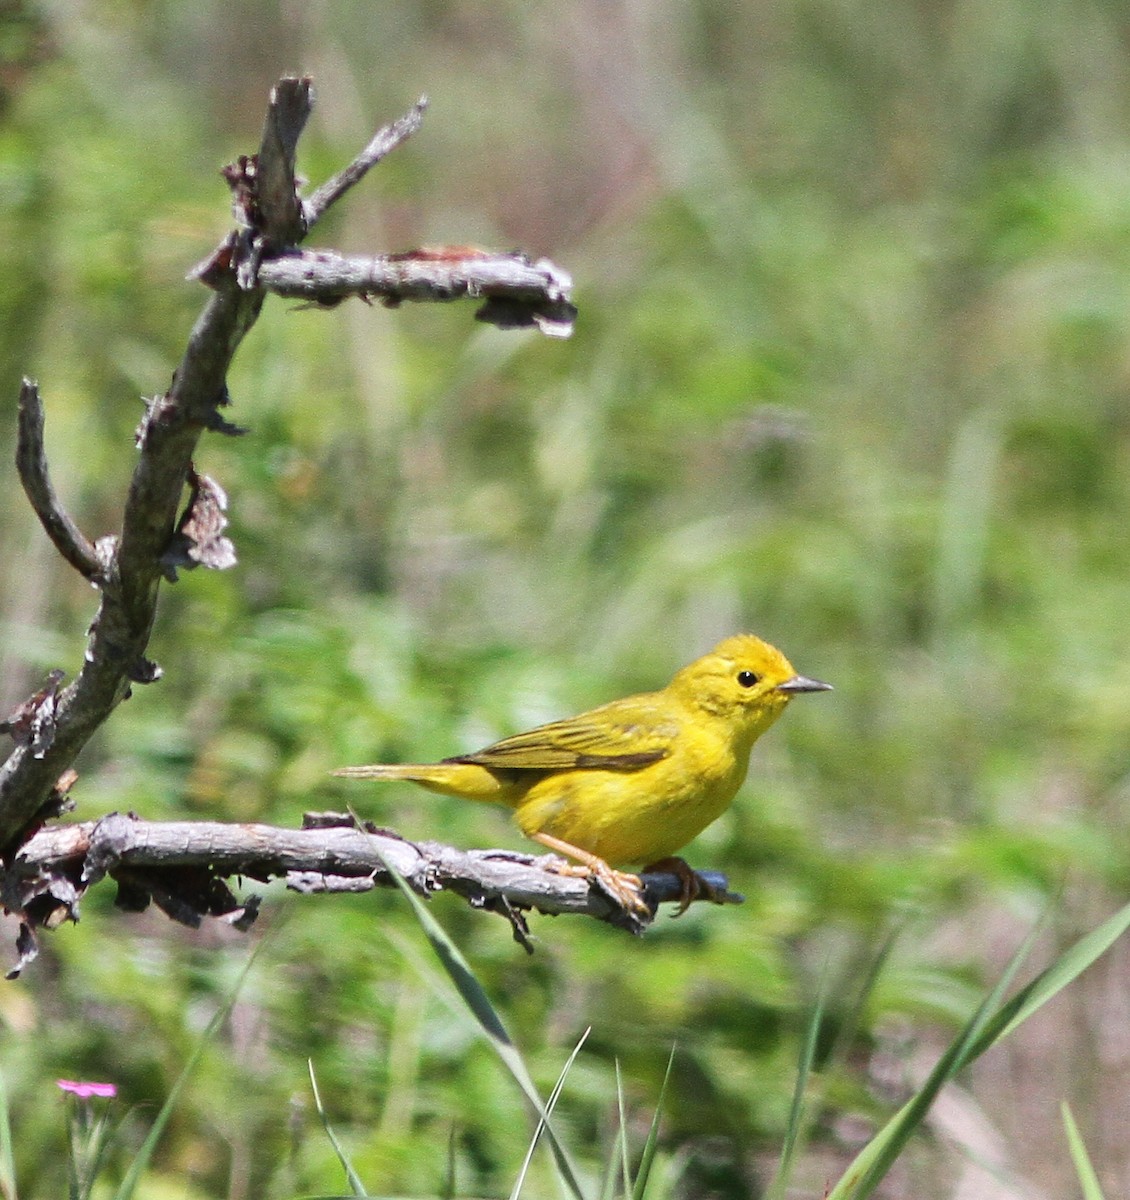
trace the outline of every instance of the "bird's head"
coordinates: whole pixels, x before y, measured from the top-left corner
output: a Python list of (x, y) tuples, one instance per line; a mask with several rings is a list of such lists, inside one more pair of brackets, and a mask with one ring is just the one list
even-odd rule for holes
[(689, 706), (736, 723), (744, 731), (755, 737), (773, 723), (794, 696), (801, 693), (830, 690), (832, 685), (798, 674), (780, 650), (752, 635), (744, 634), (725, 639), (706, 655), (683, 668), (672, 681), (671, 688)]

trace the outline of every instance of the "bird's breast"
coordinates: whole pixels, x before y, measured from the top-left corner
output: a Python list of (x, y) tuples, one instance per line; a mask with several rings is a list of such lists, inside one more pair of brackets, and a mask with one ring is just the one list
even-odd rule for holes
[(690, 740), (680, 739), (677, 750), (663, 759), (635, 772), (580, 770), (551, 774), (538, 781), (515, 808), (518, 824), (526, 834), (547, 833), (616, 864), (646, 864), (674, 854), (727, 809), (745, 776), (745, 759), (739, 762), (732, 747), (720, 740), (699, 734)]

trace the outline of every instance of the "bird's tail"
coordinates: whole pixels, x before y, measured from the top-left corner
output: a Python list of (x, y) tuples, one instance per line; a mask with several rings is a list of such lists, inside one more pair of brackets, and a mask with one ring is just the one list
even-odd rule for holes
[(437, 763), (433, 764), (377, 764), (341, 767), (332, 772), (336, 776), (353, 779), (396, 781), (409, 781), (436, 792), (484, 802), (507, 803), (506, 790), (498, 778), (484, 767), (467, 763)]

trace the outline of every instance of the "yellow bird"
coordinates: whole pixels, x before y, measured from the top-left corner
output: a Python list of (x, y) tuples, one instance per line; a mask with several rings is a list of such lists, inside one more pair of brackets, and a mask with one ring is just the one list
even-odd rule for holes
[(729, 808), (746, 775), (753, 742), (775, 722), (795, 694), (830, 690), (831, 685), (798, 674), (779, 650), (749, 634), (732, 636), (684, 668), (662, 690), (621, 698), (572, 718), (556, 721), (504, 739), (476, 753), (454, 756), (434, 764), (367, 765), (339, 768), (333, 774), (358, 779), (407, 780), (439, 793), (507, 805), (524, 835), (585, 865), (630, 911), (645, 912), (638, 877), (613, 870), (610, 865), (640, 864), (677, 873), (684, 884), (682, 910), (697, 896), (711, 893), (683, 860), (671, 857)]

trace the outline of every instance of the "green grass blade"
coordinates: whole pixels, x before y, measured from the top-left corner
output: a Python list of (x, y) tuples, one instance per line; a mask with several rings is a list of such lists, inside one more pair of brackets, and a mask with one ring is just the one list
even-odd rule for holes
[(997, 984), (979, 1006), (967, 1024), (943, 1054), (920, 1089), (864, 1148), (828, 1195), (825, 1200), (864, 1200), (885, 1176), (916, 1129), (920, 1126), (939, 1091), (970, 1060), (969, 1051), (978, 1041), (989, 1022), (994, 1009), (1000, 1004), (1022, 962), (1029, 952), (1043, 924), (1042, 919), (1030, 932), (1013, 956)]
[(118, 1132), (125, 1121), (125, 1116), (121, 1118), (113, 1129), (107, 1131), (111, 1102), (107, 1102), (101, 1109), (100, 1114), (91, 1129), (87, 1144), (92, 1150), (88, 1159), (84, 1192), (87, 1196), (92, 1193), (95, 1181), (100, 1173)]
[(1007, 1003), (986, 1027), (970, 1048), (966, 1061), (971, 1061), (1008, 1035), (1019, 1025), (1075, 979), (1101, 956), (1130, 926), (1130, 903), (1078, 941)]
[(447, 1147), (447, 1157), (445, 1175), (440, 1195), (442, 1200), (454, 1200), (456, 1193), (456, 1142), (457, 1138), (456, 1127), (454, 1122), (449, 1132)]
[(1104, 1200), (1103, 1194), (1099, 1181), (1072, 1113), (1067, 1103), (1063, 1101), (1061, 1108), (1067, 1138), (1073, 1162), (1080, 1184), (1084, 1200)]
[(8, 1103), (7, 1087), (2, 1075), (0, 1075), (0, 1194), (6, 1200), (18, 1200), (14, 1160), (10, 1111)]
[(657, 1147), (660, 1120), (675, 1058), (676, 1046), (673, 1045), (657, 1101), (655, 1110), (643, 1151), (631, 1195), (633, 1200), (643, 1200)]
[(889, 929), (880, 944), (878, 951), (871, 960), (843, 1021), (840, 1025), (829, 1056), (831, 1061), (841, 1063), (850, 1051), (862, 1023), (864, 1010), (886, 963), (902, 932), (901, 924)]
[[(810, 1105), (806, 1107), (804, 1101), (809, 1091), (809, 1080), (831, 982), (827, 966), (820, 980), (816, 1001), (798, 1062), (797, 1081), (792, 1101), (778, 1168), (766, 1194), (767, 1200), (780, 1200), (785, 1195), (798, 1147), (809, 1119)], [(829, 1054), (829, 1064), (836, 1064), (844, 1060), (860, 1027), (865, 1006), (900, 934), (899, 928), (894, 927), (884, 936), (877, 953), (873, 955), (832, 1044)]]
[(619, 1120), (619, 1135), (620, 1163), (622, 1186), (622, 1194), (625, 1200), (631, 1195), (631, 1183), (626, 1112), (621, 1069), (619, 1060), (617, 1057), (614, 1061), (617, 1093), (617, 1100)]
[(340, 1143), (330, 1123), (320, 1097), (312, 1060), (308, 1059), (308, 1070), (316, 1109), (327, 1137), (343, 1169), (353, 1197), (368, 1197), (369, 1194)]
[(922, 1088), (863, 1149), (826, 1200), (863, 1200), (885, 1174), (928, 1109), (940, 1088), (955, 1074), (1008, 1035), (1090, 966), (1130, 927), (1130, 903), (1077, 942), (1006, 1003), (1000, 1001), (1043, 924), (1039, 922), (1016, 953), (999, 982), (937, 1064)]
[(215, 1037), (234, 1005), (239, 992), (265, 942), (260, 942), (259, 946), (251, 953), (230, 994), (217, 1011), (198, 1040), (189, 1058), (157, 1114), (149, 1133), (134, 1158), (113, 1200), (131, 1200), (139, 1182), (150, 1161), (178, 1100), (209, 1042)]
[(544, 1123), (544, 1131), (560, 1173), (575, 1200), (584, 1200), (575, 1169), (547, 1118), (544, 1106), (524, 1062), (510, 1038), (484, 990), (461, 953), (423, 903), (390, 863), (382, 859), (387, 871), (409, 903), (434, 952), (465, 1003), (486, 1035), (489, 1043), (508, 1070), (539, 1117)]
[(798, 1064), (797, 1076), (778, 1167), (773, 1180), (766, 1194), (767, 1200), (780, 1200), (785, 1194), (800, 1133), (804, 1111), (804, 1101), (826, 1005), (829, 976), (829, 965), (825, 964), (813, 1010), (808, 1025)]
[(618, 1127), (609, 1148), (607, 1159), (602, 1177), (599, 1200), (613, 1200), (618, 1172), (618, 1165), (620, 1142), (620, 1133)]
[[(591, 1031), (591, 1025), (581, 1036), (563, 1067), (545, 1106), (546, 1117), (552, 1115), (568, 1074)], [(540, 1118), (523, 1161), (522, 1166), (511, 1193), (510, 1200), (517, 1200), (532, 1161), (533, 1155), (545, 1126), (544, 1120)]]

